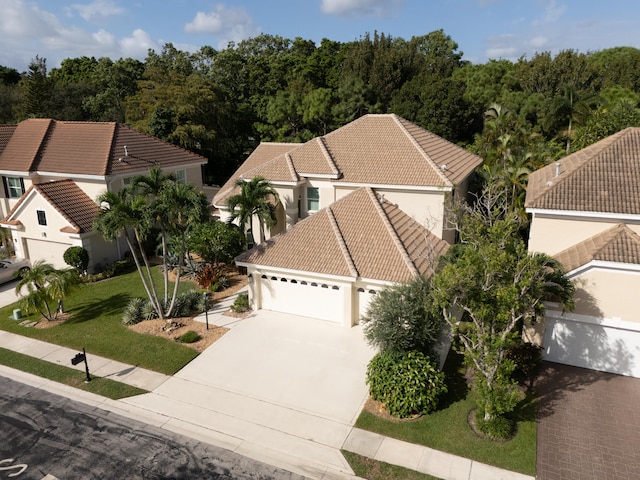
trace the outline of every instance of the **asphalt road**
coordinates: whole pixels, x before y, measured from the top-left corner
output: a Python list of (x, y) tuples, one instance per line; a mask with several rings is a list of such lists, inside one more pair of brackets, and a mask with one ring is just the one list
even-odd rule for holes
[(143, 479), (254, 479), (299, 480), (303, 477), (253, 460), (223, 449), (209, 445), (40, 390), (0, 376), (0, 479), (34, 480)]

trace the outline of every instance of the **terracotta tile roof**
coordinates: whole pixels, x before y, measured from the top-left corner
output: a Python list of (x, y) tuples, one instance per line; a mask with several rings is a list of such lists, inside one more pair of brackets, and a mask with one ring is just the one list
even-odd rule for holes
[(630, 127), (568, 156), (529, 175), (528, 189), (525, 204), (527, 208), (625, 214), (640, 214), (640, 128)]
[(1, 155), (9, 141), (14, 132), (18, 125), (0, 125), (0, 155)]
[(220, 189), (214, 197), (213, 202), (214, 205), (224, 205), (229, 197), (238, 193), (238, 189), (234, 185), (237, 180), (246, 173), (266, 163), (287, 152), (299, 147), (302, 144), (286, 143), (260, 143), (256, 149), (254, 150), (233, 175)]
[(28, 119), (18, 124), (13, 133), (6, 146), (0, 154), (0, 171), (28, 172), (33, 170), (44, 139), (53, 121), (50, 119)]
[(397, 282), (408, 280), (417, 274), (431, 274), (432, 259), (448, 250), (448, 244), (435, 236), (394, 205), (378, 196), (371, 188), (363, 187), (296, 224), (287, 231), (278, 235), (238, 257), (237, 262), (312, 272), (323, 274)]
[(24, 172), (35, 171), (63, 174), (101, 176), (130, 173), (134, 174), (146, 171), (152, 166), (169, 167), (173, 166), (206, 163), (208, 159), (150, 136), (135, 131), (127, 126), (110, 122), (77, 122), (57, 121), (49, 119), (28, 119), (17, 125), (4, 150), (0, 150), (0, 170)]
[[(362, 117), (322, 137), (316, 138), (289, 151), (290, 163), (298, 177), (324, 177), (336, 182), (374, 186), (385, 185), (450, 187), (456, 185), (465, 178), (482, 162), (481, 158), (421, 128), (394, 114), (371, 114)], [(246, 179), (260, 175), (273, 182), (283, 180), (284, 166), (287, 162), (283, 151), (277, 159), (262, 157), (263, 163), (254, 162), (251, 167), (244, 165), (232, 176), (233, 182), (242, 174)], [(227, 198), (222, 189), (213, 202), (220, 205)]]
[(69, 222), (70, 226), (61, 229), (67, 233), (85, 233), (93, 230), (93, 221), (98, 213), (99, 206), (70, 179), (32, 185), (1, 222), (8, 224), (20, 224), (18, 213), (21, 209), (23, 202), (27, 201), (32, 190), (38, 193)]
[(585, 265), (592, 261), (600, 261), (633, 264), (640, 265), (640, 236), (624, 224), (619, 224), (611, 228), (563, 251), (554, 256), (555, 258), (563, 264), (568, 272)]

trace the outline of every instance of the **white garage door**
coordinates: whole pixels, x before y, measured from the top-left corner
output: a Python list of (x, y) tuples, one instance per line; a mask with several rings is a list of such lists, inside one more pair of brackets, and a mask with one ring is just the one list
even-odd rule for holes
[(47, 263), (51, 264), (56, 268), (67, 268), (68, 266), (64, 261), (63, 256), (64, 252), (72, 245), (41, 240), (35, 239), (26, 239), (26, 243), (28, 251), (28, 255), (32, 263), (37, 260), (43, 260)]
[(261, 280), (262, 290), (262, 308), (269, 310), (315, 318), (339, 323), (343, 323), (344, 289), (334, 285), (273, 276), (263, 276)]
[(624, 326), (611, 325), (612, 322), (587, 322), (553, 318), (547, 318), (544, 342), (544, 358), (549, 361), (602, 371), (640, 378), (640, 324), (637, 328), (626, 321)]

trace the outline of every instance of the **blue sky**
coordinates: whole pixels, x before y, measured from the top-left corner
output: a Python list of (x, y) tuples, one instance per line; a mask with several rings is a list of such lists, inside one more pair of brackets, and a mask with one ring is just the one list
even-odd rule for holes
[(442, 29), (457, 42), (465, 60), (481, 64), (492, 58), (516, 59), (523, 55), (530, 58), (535, 52), (571, 49), (585, 52), (618, 46), (640, 47), (640, 3), (636, 0), (290, 0), (225, 0), (221, 1), (185, 0), (0, 0), (0, 64), (23, 71), (36, 55), (46, 58), (48, 67), (56, 67), (65, 58), (84, 56), (133, 57), (143, 61), (149, 48), (159, 51), (165, 43), (171, 42), (180, 50), (195, 51), (205, 44), (222, 50), (230, 40), (236, 42), (264, 33), (290, 38), (301, 37), (319, 42), (324, 38), (344, 42), (355, 40), (367, 33), (376, 31), (406, 39)]

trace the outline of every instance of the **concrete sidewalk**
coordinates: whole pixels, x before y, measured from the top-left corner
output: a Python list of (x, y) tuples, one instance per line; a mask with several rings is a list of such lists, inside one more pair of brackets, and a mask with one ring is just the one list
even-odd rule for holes
[[(259, 399), (237, 392), (206, 384), (180, 372), (173, 377), (87, 354), (91, 373), (145, 389), (152, 393), (115, 401), (91, 394), (6, 367), (0, 366), (0, 374), (54, 393), (130, 418), (138, 420), (215, 445), (275, 466), (318, 480), (356, 478), (340, 452), (341, 448), (371, 458), (425, 473), (447, 480), (534, 480), (530, 477), (493, 467), (428, 448), (404, 442), (352, 427), (352, 423), (339, 421)], [(2, 331), (0, 331), (0, 347), (12, 350), (48, 361), (83, 370), (84, 365), (72, 366), (70, 361), (77, 351)], [(243, 320), (221, 315), (233, 301), (231, 297), (208, 312), (209, 323), (233, 328), (238, 327)], [(252, 415), (239, 417), (233, 413), (244, 409)], [(289, 426), (283, 430), (282, 424)]]

